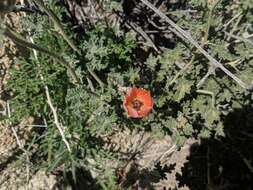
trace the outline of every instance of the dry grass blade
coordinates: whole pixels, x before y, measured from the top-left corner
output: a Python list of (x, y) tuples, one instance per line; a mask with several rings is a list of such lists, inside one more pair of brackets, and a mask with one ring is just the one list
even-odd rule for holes
[(62, 128), (62, 124), (60, 122), (58, 117), (57, 112), (54, 106), (53, 106), (51, 97), (49, 93), (48, 87), (46, 85), (44, 86), (47, 99), (47, 102), (53, 114), (54, 120), (54, 122), (58, 130), (59, 131), (63, 141), (65, 144), (67, 148), (68, 152), (71, 152), (71, 149), (69, 144), (64, 134), (64, 132)]

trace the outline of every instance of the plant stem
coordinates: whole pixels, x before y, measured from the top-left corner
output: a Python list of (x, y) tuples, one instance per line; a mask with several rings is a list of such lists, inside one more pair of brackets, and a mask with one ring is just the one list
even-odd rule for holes
[(46, 54), (50, 56), (56, 60), (61, 64), (67, 68), (67, 69), (70, 73), (75, 83), (81, 84), (76, 74), (74, 69), (73, 69), (69, 63), (69, 62), (66, 61), (60, 56), (55, 53), (51, 52), (48, 50), (33, 43), (31, 43), (22, 38), (20, 35), (13, 31), (7, 26), (4, 28), (0, 28), (1, 29), (3, 30), (3, 34), (7, 37), (9, 38), (15, 43), (21, 46), (26, 48), (33, 49)]
[[(56, 28), (56, 30), (57, 28), (64, 39), (69, 45), (72, 49), (80, 55), (81, 55), (81, 51), (79, 51), (77, 47), (76, 47), (74, 43), (68, 36), (64, 31), (63, 27), (60, 21), (53, 11), (46, 7), (42, 0), (31, 0), (33, 1), (47, 14), (54, 24)], [(102, 89), (104, 89), (104, 84), (100, 78), (96, 75), (96, 73), (88, 68), (88, 71), (97, 82), (98, 82)]]
[(208, 18), (207, 23), (207, 27), (205, 32), (204, 41), (204, 45), (208, 40), (209, 33), (211, 25), (211, 24), (213, 13), (213, 12), (218, 4), (221, 0), (218, 0), (212, 4), (209, 10)]
[(189, 62), (189, 63), (186, 64), (174, 77), (171, 81), (170, 80), (169, 86), (173, 84), (177, 79), (179, 76), (186, 72), (187, 69), (191, 66), (195, 59), (196, 55), (194, 54)]
[(59, 30), (60, 34), (62, 35), (64, 39), (74, 51), (78, 52), (78, 54), (82, 54), (81, 53), (75, 45), (73, 41), (69, 38), (67, 34), (65, 33), (61, 23), (57, 16), (54, 13), (54, 12), (47, 8), (44, 4), (42, 0), (31, 0), (33, 1), (42, 9), (43, 9), (52, 21), (54, 24), (56, 29)]
[(96, 73), (89, 68), (88, 69), (89, 73), (91, 74), (94, 79), (98, 82), (102, 90), (103, 92), (104, 90), (104, 84), (101, 80), (96, 74)]
[(215, 108), (215, 97), (213, 92), (205, 90), (196, 90), (197, 93), (206, 95), (210, 95), (212, 98), (212, 107)]

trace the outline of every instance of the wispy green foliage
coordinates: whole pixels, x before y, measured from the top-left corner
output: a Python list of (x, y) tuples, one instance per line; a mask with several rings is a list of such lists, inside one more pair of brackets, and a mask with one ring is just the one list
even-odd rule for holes
[(114, 34), (113, 30), (99, 23), (93, 30), (87, 33), (87, 37), (83, 43), (81, 48), (82, 48), (84, 56), (87, 60), (87, 66), (94, 70), (102, 70), (108, 68), (120, 68), (124, 67), (131, 62), (131, 55), (132, 51), (135, 46), (133, 39), (129, 36), (119, 38)]

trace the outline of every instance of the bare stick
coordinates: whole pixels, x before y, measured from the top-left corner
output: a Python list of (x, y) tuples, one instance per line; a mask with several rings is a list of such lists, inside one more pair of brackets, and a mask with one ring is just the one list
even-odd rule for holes
[(239, 41), (240, 42), (241, 42), (247, 43), (253, 46), (253, 41), (249, 39), (235, 35), (231, 33), (224, 32), (225, 34), (226, 35), (230, 37), (231, 38), (233, 38)]
[(251, 161), (246, 158), (240, 153), (239, 153), (243, 161), (253, 175), (253, 168), (250, 162)]
[[(17, 144), (22, 151), (24, 152), (26, 159), (26, 172), (27, 176), (26, 180), (28, 183), (30, 176), (30, 169), (29, 162), (30, 164), (29, 152), (24, 148), (24, 144), (23, 146), (22, 144), (14, 127), (12, 125), (11, 128), (11, 129), (16, 140)], [(8, 118), (11, 118), (11, 111), (9, 103), (9, 101), (7, 101), (7, 114)], [(9, 123), (11, 126), (11, 122)]]
[(134, 23), (132, 22), (128, 22), (127, 24), (137, 33), (139, 33), (142, 37), (142, 38), (146, 40), (148, 45), (152, 47), (153, 47), (154, 50), (158, 53), (160, 52), (158, 48), (156, 46), (152, 40), (147, 34), (146, 32), (142, 30), (142, 28), (138, 26)]
[(192, 64), (195, 58), (195, 54), (191, 59), (190, 62), (185, 65), (174, 77), (169, 83), (169, 85), (174, 84), (172, 83), (176, 82), (177, 78), (181, 75), (187, 71), (187, 70)]
[(172, 145), (169, 149), (162, 154), (156, 161), (157, 164), (159, 161), (163, 161), (161, 160), (163, 159), (167, 156), (172, 154), (172, 153), (176, 151), (177, 147), (176, 145)]
[[(69, 152), (71, 152), (70, 146), (66, 138), (65, 137), (64, 132), (62, 128), (62, 124), (59, 121), (59, 120), (56, 109), (53, 105), (51, 97), (49, 91), (48, 87), (45, 83), (44, 85), (45, 92), (46, 94), (47, 102), (53, 114), (54, 120), (54, 122), (62, 138), (62, 140), (65, 144)], [(33, 50), (33, 52), (36, 60), (37, 59), (38, 59), (37, 55), (37, 51), (35, 50)], [(40, 76), (40, 77), (43, 83), (44, 83), (44, 78), (42, 74), (40, 73), (39, 72)], [(30, 37), (31, 43), (33, 43), (33, 39), (31, 38)]]
[(104, 89), (104, 85), (105, 86), (101, 79), (97, 76), (95, 72), (88, 67), (87, 66), (88, 71), (92, 76), (99, 84), (103, 92)]
[[(230, 32), (231, 35), (237, 30), (238, 26), (242, 19), (244, 15), (243, 15), (239, 16), (239, 17), (236, 22), (233, 26)], [(230, 41), (231, 37), (229, 36), (228, 35), (227, 41)]]
[(216, 103), (215, 97), (213, 92), (205, 90), (197, 90), (196, 92), (200, 94), (207, 95), (211, 96), (212, 98), (212, 108), (215, 108), (215, 101)]
[(207, 73), (205, 75), (198, 83), (197, 86), (197, 88), (200, 88), (205, 82), (209, 76), (215, 74), (215, 67), (211, 66), (210, 66)]
[(183, 40), (187, 40), (199, 50), (210, 62), (214, 67), (219, 68), (225, 73), (242, 87), (242, 88), (247, 89), (248, 89), (247, 85), (240, 79), (237, 77), (226, 68), (220, 63), (215, 59), (205, 50), (193, 39), (191, 35), (182, 29), (169, 18), (163, 13), (146, 0), (141, 0), (142, 4), (143, 3), (156, 13), (159, 16), (163, 19), (175, 29), (174, 33), (180, 37), (181, 36), (185, 37), (184, 38)]
[(212, 17), (214, 11), (217, 5), (218, 5), (221, 0), (218, 0), (214, 2), (211, 6), (209, 10), (209, 13), (207, 22), (207, 26), (204, 37), (204, 44), (208, 39), (209, 33), (211, 25)]
[(225, 24), (223, 26), (225, 29), (236, 19), (243, 13), (241, 12), (240, 12), (237, 14)]
[[(33, 1), (41, 8), (43, 9), (52, 21), (54, 24), (56, 29), (58, 29), (63, 38), (69, 45), (72, 49), (80, 55), (81, 55), (81, 52), (74, 43), (73, 41), (65, 32), (61, 22), (55, 13), (51, 10), (45, 6), (44, 2), (41, 0), (31, 0)], [(103, 83), (101, 79), (96, 75), (96, 73), (89, 69), (88, 68), (88, 72), (93, 76), (95, 80), (97, 80), (99, 84), (102, 88), (103, 90)], [(78, 84), (80, 84), (80, 82), (78, 79)]]
[(48, 87), (45, 85), (44, 87), (46, 95), (47, 101), (48, 104), (53, 114), (54, 122), (58, 130), (59, 131), (63, 141), (64, 142), (66, 146), (68, 151), (71, 152), (70, 146), (64, 134), (64, 132), (62, 128), (62, 125), (59, 120), (56, 109), (53, 105), (51, 97), (49, 93)]

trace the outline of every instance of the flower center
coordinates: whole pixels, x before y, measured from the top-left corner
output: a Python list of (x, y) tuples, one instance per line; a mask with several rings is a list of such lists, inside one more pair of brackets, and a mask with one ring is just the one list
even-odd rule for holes
[(138, 100), (134, 100), (132, 103), (132, 107), (136, 110), (139, 111), (141, 107), (143, 104), (142, 102)]

